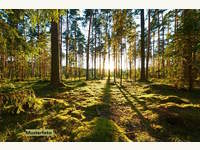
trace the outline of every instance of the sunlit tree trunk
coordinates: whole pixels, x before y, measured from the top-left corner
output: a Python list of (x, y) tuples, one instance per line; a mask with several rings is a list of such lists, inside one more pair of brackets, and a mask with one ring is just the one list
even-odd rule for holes
[[(178, 27), (177, 23), (178, 25), (177, 21), (178, 11), (179, 10), (175, 9), (174, 23), (174, 50), (177, 54), (177, 48), (176, 47), (177, 41), (176, 37), (177, 39), (176, 35), (177, 31), (177, 25)], [(177, 59), (174, 60), (175, 67), (174, 76), (173, 74), (174, 78), (177, 74), (177, 69), (179, 69), (175, 66), (178, 66), (175, 64), (179, 63), (177, 61)]]
[[(109, 70), (108, 70), (108, 80), (110, 80), (110, 69), (111, 69), (111, 63), (110, 63), (110, 41), (108, 42), (108, 62), (109, 62)], [(109, 33), (108, 33), (109, 34)], [(109, 40), (110, 40), (110, 39)]]
[(51, 26), (51, 84), (55, 86), (59, 86), (60, 82), (61, 82), (60, 75), (60, 53), (59, 36), (59, 20), (58, 23), (53, 20), (52, 19)]
[(158, 59), (158, 62), (157, 60), (158, 65), (157, 68), (158, 66), (157, 75), (159, 79), (160, 77), (160, 22), (159, 19), (160, 21), (159, 15), (160, 17), (159, 13), (159, 10), (157, 10), (158, 20), (158, 47), (157, 45), (158, 49), (158, 57), (157, 55)]
[(162, 35), (163, 33), (162, 38), (162, 76), (164, 79), (165, 75), (165, 63), (164, 52), (165, 44), (165, 40), (164, 35), (165, 37), (165, 31), (164, 20), (163, 11), (162, 14), (162, 25), (163, 23), (162, 31)]
[(68, 13), (69, 13), (67, 9), (66, 18), (67, 16), (66, 21), (66, 77), (68, 78), (69, 77), (68, 72), (69, 69), (68, 68), (69, 61), (68, 57), (69, 51), (69, 20)]
[(86, 80), (89, 80), (89, 56), (90, 42), (90, 33), (92, 22), (92, 18), (93, 14), (92, 16), (92, 11), (91, 9), (90, 16), (89, 24), (88, 37), (87, 51), (86, 58)]
[(59, 29), (59, 34), (60, 40), (59, 38), (60, 52), (60, 75), (61, 75), (60, 79), (62, 80), (62, 16), (60, 16), (59, 20), (60, 18), (60, 29), (59, 27), (60, 31)]
[(134, 52), (134, 80), (136, 83), (136, 74), (137, 72), (136, 67), (137, 63), (136, 65), (137, 53), (137, 49), (136, 45), (137, 47), (136, 42), (137, 38), (135, 38)]
[(153, 44), (152, 48), (153, 46), (152, 51), (152, 75), (154, 78), (155, 72), (155, 62), (154, 58), (155, 48), (155, 32), (153, 32)]
[(114, 81), (116, 84), (116, 55), (115, 42), (113, 46), (114, 58)]
[(144, 81), (145, 79), (145, 50), (144, 47), (145, 49), (144, 45), (145, 47), (144, 42), (144, 23), (145, 25), (144, 18), (144, 9), (142, 9), (141, 12), (141, 67), (140, 80)]
[(150, 53), (151, 41), (151, 26), (150, 21), (151, 17), (150, 19), (151, 10), (149, 8), (148, 13), (148, 41), (147, 50), (146, 65), (146, 78), (148, 81), (149, 69), (149, 57)]
[(123, 45), (122, 41), (122, 37), (121, 40), (121, 44), (120, 51), (121, 49), (120, 53), (120, 57), (121, 55), (120, 60), (120, 85), (122, 85), (122, 77), (123, 73), (122, 66), (122, 55), (123, 47), (122, 43)]
[[(94, 42), (95, 46), (94, 44), (95, 48), (94, 51), (95, 49), (94, 60), (94, 78), (96, 81), (96, 67), (97, 55), (97, 51), (96, 47), (97, 49), (96, 43), (97, 45), (96, 41), (97, 43), (96, 39), (97, 41), (96, 32), (96, 28), (95, 31), (95, 37), (94, 38), (95, 42), (94, 40), (95, 44)], [(95, 20), (95, 24), (96, 26), (96, 22)]]
[[(92, 60), (92, 65), (91, 69), (92, 75), (92, 79), (94, 79), (94, 47), (92, 46), (91, 52)], [(94, 28), (92, 24), (92, 42), (94, 38)], [(93, 41), (92, 44), (93, 45)]]
[(77, 22), (75, 25), (74, 38), (74, 55), (75, 59), (74, 72), (74, 77), (76, 78), (77, 77), (78, 69), (78, 61), (77, 56), (78, 58), (77, 47), (77, 41), (76, 36), (77, 32), (76, 34), (77, 30), (76, 32), (77, 28)]

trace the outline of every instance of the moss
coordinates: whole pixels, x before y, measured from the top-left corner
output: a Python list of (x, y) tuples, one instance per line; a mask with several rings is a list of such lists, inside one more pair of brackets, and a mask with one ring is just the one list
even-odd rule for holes
[(93, 142), (91, 141), (101, 142), (105, 142), (116, 141), (114, 142), (121, 141), (130, 141), (123, 131), (116, 123), (111, 120), (106, 119), (97, 117), (98, 118), (95, 118), (84, 126), (82, 126), (75, 130), (73, 133), (75, 136), (74, 140), (77, 141), (86, 141)]
[[(116, 84), (112, 81), (105, 80), (89, 81), (77, 80), (73, 81), (67, 80), (64, 81), (65, 86), (60, 88), (52, 88), (48, 81), (36, 81), (13, 82), (8, 81), (4, 82), (4, 87), (0, 86), (0, 91), (5, 91), (9, 89), (6, 94), (15, 91), (22, 91), (19, 89), (34, 89), (35, 97), (29, 101), (30, 106), (26, 109), (22, 107), (25, 111), (23, 113), (12, 115), (8, 113), (0, 115), (0, 122), (1, 126), (0, 131), (0, 141), (131, 141), (200, 141), (200, 126), (199, 121), (200, 111), (200, 100), (199, 91), (195, 89), (192, 93), (180, 91), (176, 89), (168, 83), (164, 83), (164, 80), (148, 82), (140, 82), (134, 83), (123, 81), (123, 86)], [(54, 129), (56, 135), (53, 137), (31, 137), (27, 138), (23, 133), (26, 128), (43, 128)], [(0, 101), (1, 106), (4, 104)], [(4, 106), (9, 108), (10, 105)], [(9, 99), (13, 96), (8, 96)], [(23, 96), (26, 98), (29, 96)]]

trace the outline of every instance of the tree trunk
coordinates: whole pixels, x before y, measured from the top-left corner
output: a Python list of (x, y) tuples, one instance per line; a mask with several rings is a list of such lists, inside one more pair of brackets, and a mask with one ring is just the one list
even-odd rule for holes
[(74, 74), (76, 79), (78, 72), (78, 57), (77, 59), (78, 55), (77, 50), (77, 45), (76, 34), (77, 30), (76, 32), (77, 28), (77, 23), (75, 23), (75, 27), (74, 40), (74, 50), (75, 64), (74, 69), (75, 73)]
[(144, 23), (145, 25), (144, 18), (144, 9), (142, 9), (141, 12), (141, 73), (140, 80), (143, 81), (145, 80), (145, 56), (144, 41)]
[(67, 13), (66, 16), (67, 14), (66, 23), (66, 78), (68, 78), (69, 77), (68, 72), (68, 60), (69, 46), (69, 20), (68, 13), (69, 13), (67, 9)]
[(147, 51), (146, 66), (146, 78), (148, 81), (148, 75), (149, 71), (148, 68), (149, 66), (148, 67), (149, 63), (149, 58), (150, 52), (150, 48), (151, 42), (150, 44), (151, 40), (151, 32), (150, 17), (151, 11), (149, 8), (148, 13), (148, 40)]
[(132, 80), (132, 62), (133, 61), (129, 60), (129, 70), (130, 68), (129, 73), (129, 77), (132, 82), (131, 78)]
[[(96, 27), (95, 30), (95, 40), (94, 38), (95, 42), (95, 49), (94, 62), (94, 78), (96, 81), (96, 63), (97, 59), (96, 61), (97, 57), (96, 43), (97, 38), (96, 35)], [(95, 24), (96, 26), (96, 22), (95, 20)]]
[[(110, 67), (111, 69), (110, 62), (110, 42), (109, 40), (108, 47), (108, 57), (109, 65), (108, 76), (108, 80), (110, 80)], [(109, 34), (109, 33), (108, 32), (108, 34)]]
[(157, 74), (159, 79), (160, 77), (160, 29), (159, 16), (159, 10), (157, 10), (158, 20), (158, 62), (157, 60), (158, 65), (157, 68), (158, 66)]
[(60, 82), (61, 82), (60, 77), (60, 53), (59, 36), (59, 20), (58, 23), (52, 20), (51, 25), (51, 84), (55, 86), (59, 86)]
[(162, 12), (162, 22), (163, 26), (162, 31), (163, 32), (162, 39), (162, 43), (163, 41), (162, 46), (162, 76), (164, 79), (165, 75), (165, 61), (164, 54), (165, 40), (164, 36), (165, 34), (164, 23), (164, 19), (163, 14)]
[(89, 80), (89, 55), (90, 41), (90, 32), (92, 21), (92, 9), (91, 11), (90, 14), (91, 12), (90, 17), (89, 24), (88, 37), (88, 42), (87, 49), (86, 62), (86, 80)]
[(122, 73), (123, 75), (122, 66), (122, 55), (123, 47), (122, 43), (123, 45), (122, 41), (122, 37), (121, 39), (121, 48), (120, 57), (121, 55), (120, 62), (120, 85), (122, 85)]
[(153, 78), (155, 74), (155, 65), (154, 54), (155, 48), (154, 50), (155, 46), (154, 48), (155, 42), (155, 32), (153, 32), (153, 42), (152, 55), (152, 65), (153, 63), (152, 68), (152, 74)]
[[(94, 47), (92, 46), (91, 54), (92, 56), (92, 65), (91, 69), (92, 75), (92, 79), (94, 79)], [(93, 25), (92, 26), (92, 42), (94, 38), (94, 34), (93, 31), (94, 33)], [(92, 44), (93, 46), (93, 43)]]
[(59, 20), (60, 18), (60, 28), (59, 32), (60, 40), (59, 38), (60, 52), (60, 75), (61, 75), (60, 79), (62, 80), (62, 16), (60, 16)]
[(113, 46), (114, 56), (114, 81), (116, 84), (116, 52), (115, 45)]
[(137, 55), (136, 42), (137, 39), (135, 37), (135, 43), (134, 47), (135, 45), (134, 50), (134, 80), (136, 83), (136, 61)]

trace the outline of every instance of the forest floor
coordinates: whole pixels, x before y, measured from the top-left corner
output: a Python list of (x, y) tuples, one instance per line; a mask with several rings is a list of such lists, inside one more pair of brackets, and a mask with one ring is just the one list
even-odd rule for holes
[[(48, 81), (29, 81), (10, 83), (13, 87), (18, 90), (21, 88), (32, 88), (36, 96), (38, 109), (14, 114), (2, 112), (0, 119), (0, 141), (200, 141), (200, 90), (197, 89), (192, 92), (188, 92), (183, 90), (176, 90), (172, 85), (156, 82), (152, 82), (144, 83), (140, 82), (132, 83), (127, 81), (123, 81), (123, 86), (114, 83), (113, 80), (103, 80), (91, 81), (78, 80), (74, 81), (64, 81), (65, 87), (56, 89), (51, 87)], [(45, 129), (54, 129), (55, 136), (51, 137), (31, 137), (25, 135), (25, 129)]]

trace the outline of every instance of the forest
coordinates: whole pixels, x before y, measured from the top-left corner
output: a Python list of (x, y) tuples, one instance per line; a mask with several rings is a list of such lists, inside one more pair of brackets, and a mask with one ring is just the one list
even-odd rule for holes
[[(57, 141), (70, 142), (147, 142), (151, 141), (162, 142), (200, 141), (200, 10), (192, 9), (65, 9), (0, 9), (0, 141), (39, 141), (53, 142)], [(25, 133), (27, 129), (53, 129), (54, 136), (29, 136)]]

